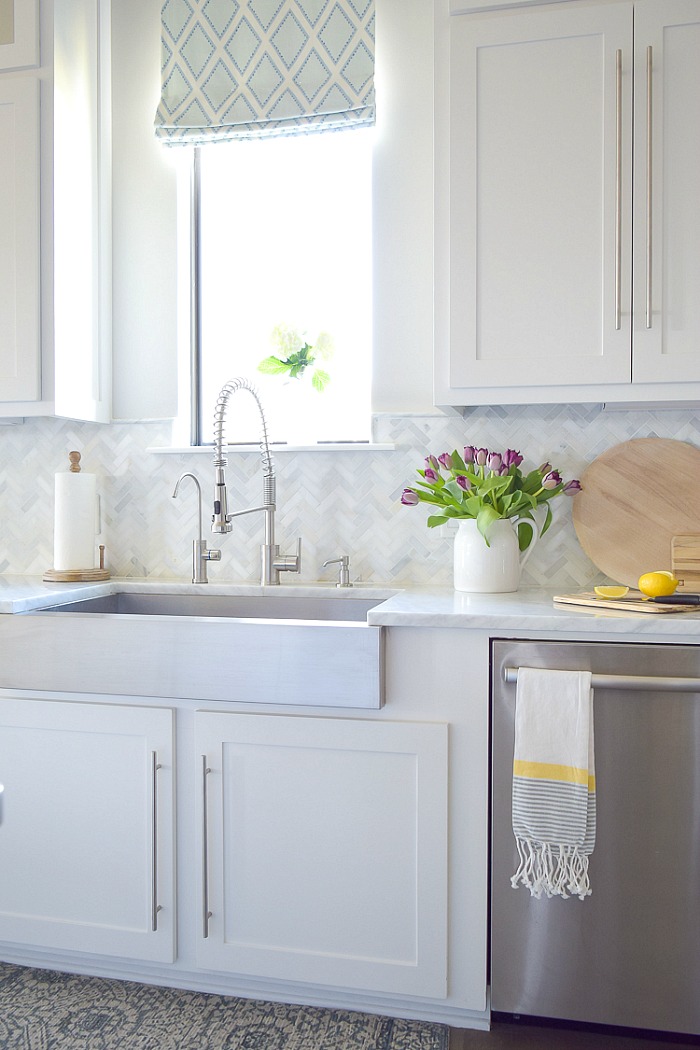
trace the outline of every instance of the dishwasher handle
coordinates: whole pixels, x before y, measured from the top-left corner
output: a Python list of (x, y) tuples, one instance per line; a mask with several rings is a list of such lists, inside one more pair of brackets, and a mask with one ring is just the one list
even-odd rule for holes
[[(606, 689), (656, 691), (673, 692), (700, 692), (700, 678), (670, 677), (591, 674), (591, 688)], [(519, 668), (505, 666), (504, 671), (504, 681), (508, 684), (517, 684)]]

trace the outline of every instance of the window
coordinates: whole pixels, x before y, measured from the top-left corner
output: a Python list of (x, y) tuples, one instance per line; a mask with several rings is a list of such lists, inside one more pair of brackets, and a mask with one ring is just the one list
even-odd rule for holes
[[(199, 284), (197, 290), (200, 319), (200, 441), (210, 441), (208, 429), (220, 387), (229, 379), (244, 375), (257, 386), (268, 420), (271, 441), (298, 444), (310, 442), (365, 441), (370, 438), (370, 401), (372, 310), (372, 129), (215, 144), (199, 149)], [(333, 342), (330, 356), (317, 359), (298, 377), (260, 372), (259, 365), (268, 356), (286, 357), (272, 339), (279, 325), (301, 334), (313, 353), (322, 332)], [(228, 442), (255, 442), (260, 434), (256, 414), (237, 402), (235, 411), (229, 413), (226, 433)], [(330, 377), (322, 393), (312, 386), (312, 376), (319, 369)]]

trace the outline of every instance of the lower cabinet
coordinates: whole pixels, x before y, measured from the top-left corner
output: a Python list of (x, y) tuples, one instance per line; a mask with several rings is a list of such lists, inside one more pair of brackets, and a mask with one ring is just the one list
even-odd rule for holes
[[(343, 990), (445, 1000), (448, 992), (448, 722), (191, 710), (123, 703), (120, 698), (50, 699), (1, 691), (0, 700), (0, 781), (5, 787), (0, 822), (0, 938), (14, 959), (31, 965), (36, 951), (49, 951), (55, 959), (85, 952), (124, 967), (126, 976), (139, 973), (140, 961), (169, 964), (190, 975), (293, 982)], [(178, 733), (180, 755), (178, 836), (182, 885), (178, 915), (186, 930), (176, 957), (174, 736), (176, 715), (183, 715)], [(191, 774), (197, 772), (193, 799)], [(157, 971), (167, 979), (168, 965)]]
[(203, 712), (195, 717), (201, 800), (201, 922), (196, 964), (206, 969), (350, 988), (440, 998), (447, 995), (447, 728), (446, 724)]
[(0, 702), (0, 781), (4, 786), (4, 802), (0, 832), (0, 940), (17, 945), (71, 950), (150, 961), (172, 962), (175, 942), (173, 771), (174, 712), (170, 709), (32, 699), (3, 698)]

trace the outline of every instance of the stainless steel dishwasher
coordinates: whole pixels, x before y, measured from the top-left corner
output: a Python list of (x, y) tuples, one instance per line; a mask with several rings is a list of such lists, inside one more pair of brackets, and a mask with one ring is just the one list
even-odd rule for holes
[[(492, 843), (491, 886), (491, 1003), (493, 1011), (700, 1035), (700, 647), (641, 644), (496, 641), (492, 643)], [(511, 800), (517, 668), (524, 666), (593, 671), (597, 815), (597, 839), (590, 861), (591, 897), (534, 899), (525, 887), (512, 889), (510, 879), (517, 866)]]

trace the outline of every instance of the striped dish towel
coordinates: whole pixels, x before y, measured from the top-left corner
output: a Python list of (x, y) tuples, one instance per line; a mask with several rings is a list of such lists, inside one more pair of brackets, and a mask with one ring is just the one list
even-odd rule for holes
[(513, 777), (513, 825), (520, 861), (518, 869), (511, 879), (512, 887), (526, 886), (535, 898), (576, 895), (582, 900), (591, 893), (587, 863), (595, 845), (596, 808), (593, 731), (593, 697), (590, 671), (566, 671), (520, 667), (517, 680)]

